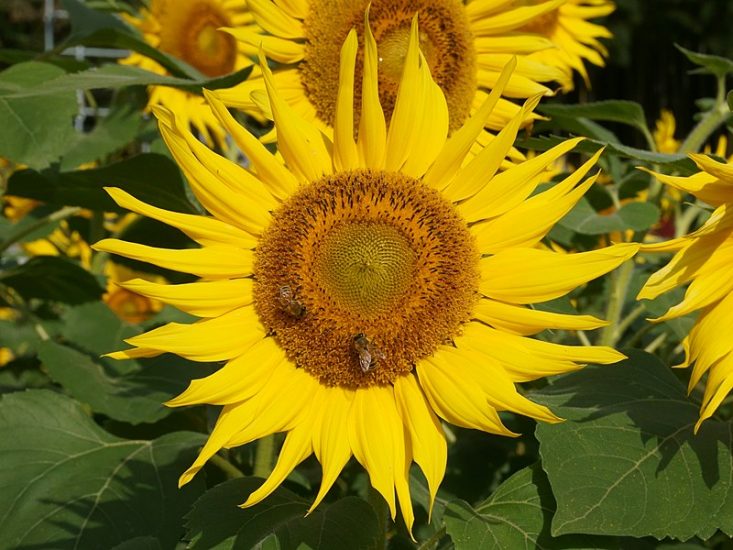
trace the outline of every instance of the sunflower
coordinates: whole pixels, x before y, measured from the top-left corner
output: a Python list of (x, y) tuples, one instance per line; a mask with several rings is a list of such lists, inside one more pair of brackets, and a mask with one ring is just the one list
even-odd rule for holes
[[(433, 499), (446, 469), (447, 445), (440, 421), (514, 437), (498, 414), (507, 410), (552, 423), (559, 420), (550, 410), (521, 396), (514, 383), (577, 369), (585, 362), (613, 363), (623, 356), (610, 348), (566, 346), (528, 338), (546, 328), (591, 329), (604, 325), (598, 318), (537, 311), (526, 305), (555, 298), (614, 268), (635, 253), (637, 245), (625, 244), (578, 254), (561, 254), (535, 247), (549, 230), (580, 198), (596, 177), (584, 179), (600, 152), (555, 187), (534, 195), (538, 174), (579, 142), (572, 139), (522, 164), (495, 175), (526, 114), (520, 111), (490, 145), (460, 167), (503, 90), (498, 86), (474, 116), (448, 139), (449, 115), (446, 101), (419, 49), (417, 19), (413, 19), (403, 74), (389, 126), (379, 101), (377, 43), (366, 27), (361, 121), (356, 132), (353, 111), (355, 68), (359, 46), (356, 31), (350, 32), (342, 48), (337, 110), (333, 142), (285, 102), (263, 58), (261, 66), (276, 125), (281, 156), (271, 154), (254, 136), (238, 125), (220, 101), (206, 93), (213, 111), (251, 161), (251, 172), (229, 161), (198, 142), (172, 112), (156, 109), (163, 137), (210, 217), (165, 211), (143, 203), (118, 188), (108, 190), (119, 205), (178, 227), (200, 243), (202, 248), (173, 250), (109, 239), (98, 242), (94, 248), (201, 276), (198, 282), (171, 286), (131, 280), (124, 287), (173, 305), (203, 319), (190, 325), (172, 323), (125, 341), (134, 347), (110, 355), (117, 359), (171, 352), (197, 361), (228, 361), (216, 374), (195, 381), (168, 406), (212, 404), (224, 406), (205, 447), (179, 481), (185, 485), (219, 449), (242, 445), (278, 431), (287, 434), (273, 473), (242, 505), (252, 506), (270, 494), (302, 460), (314, 453), (323, 468), (323, 481), (312, 507), (321, 501), (352, 455), (363, 465), (395, 517), (398, 502), (408, 528), (414, 521), (407, 476), (413, 460), (423, 469)], [(522, 109), (529, 112), (540, 98), (534, 96)], [(510, 66), (499, 81), (508, 81)]]
[(676, 127), (676, 121), (673, 113), (666, 109), (662, 109), (659, 119), (656, 121), (653, 136), (657, 151), (661, 153), (670, 154), (676, 153), (680, 145), (680, 141), (674, 138)]
[[(585, 64), (585, 60), (602, 68), (605, 64), (604, 57), (608, 57), (608, 51), (598, 39), (603, 38), (611, 38), (612, 34), (604, 27), (588, 20), (606, 16), (615, 11), (615, 4), (608, 0), (567, 0), (559, 6), (523, 26), (519, 31), (535, 33), (550, 40), (557, 47), (530, 54), (530, 59), (562, 70), (566, 77), (561, 83), (565, 92), (570, 91), (574, 88), (572, 72), (577, 71), (582, 77), (587, 87), (591, 86)], [(515, 6), (538, 5), (542, 0), (514, 0)]]
[(712, 415), (733, 387), (733, 344), (727, 332), (733, 303), (733, 285), (728, 268), (733, 257), (733, 164), (720, 163), (705, 155), (692, 153), (690, 156), (702, 171), (689, 177), (677, 177), (653, 173), (659, 180), (684, 193), (691, 193), (700, 200), (716, 207), (709, 219), (696, 231), (676, 239), (642, 247), (646, 252), (676, 252), (668, 264), (651, 276), (639, 294), (637, 299), (652, 299), (681, 285), (690, 283), (683, 300), (654, 321), (660, 322), (697, 312), (700, 312), (689, 335), (682, 341), (686, 359), (678, 367), (688, 367), (694, 363), (688, 387), (689, 393), (708, 372), (699, 418), (694, 431), (699, 429), (703, 421)]
[[(328, 136), (336, 118), (340, 46), (352, 28), (363, 29), (365, 9), (369, 6), (369, 21), (379, 48), (379, 98), (388, 121), (394, 108), (408, 44), (411, 21), (415, 13), (419, 14), (421, 32), (420, 44), (435, 79), (447, 99), (450, 130), (456, 130), (485, 100), (488, 92), (497, 86), (502, 69), (512, 56), (520, 55), (516, 69), (503, 89), (505, 98), (527, 98), (537, 94), (551, 95), (553, 83), (568, 80), (564, 70), (529, 59), (527, 55), (554, 46), (547, 38), (517, 30), (560, 6), (566, 0), (550, 0), (535, 6), (507, 7), (508, 2), (464, 2), (459, 0), (292, 0), (285, 2), (270, 0), (249, 0), (249, 7), (261, 30), (233, 29), (228, 30), (240, 43), (263, 48), (267, 57), (278, 63), (274, 71), (275, 82), (284, 100), (302, 117), (317, 124)], [(264, 79), (255, 77), (233, 88), (214, 92), (225, 104), (251, 113), (268, 112)], [(502, 97), (485, 124), (490, 128), (500, 131), (520, 110), (520, 106)], [(362, 92), (359, 75), (363, 71), (365, 52), (360, 40), (355, 66), (357, 74), (355, 92), (357, 103)], [(525, 112), (526, 123), (538, 117)], [(484, 144), (491, 139), (487, 134), (481, 138)]]
[[(151, 0), (149, 9), (143, 8), (138, 18), (123, 14), (124, 19), (141, 32), (146, 42), (163, 52), (184, 61), (207, 77), (218, 77), (252, 65), (251, 58), (257, 50), (243, 43), (238, 43), (229, 35), (220, 31), (220, 27), (254, 29), (251, 15), (242, 0)], [(225, 146), (225, 133), (201, 96), (178, 89), (162, 86), (151, 86), (149, 90), (148, 111), (154, 106), (163, 106), (176, 112), (183, 122), (192, 126), (211, 144), (215, 142), (221, 147)], [(137, 53), (133, 53), (119, 63), (136, 66), (158, 74), (167, 74), (167, 70), (155, 61)]]

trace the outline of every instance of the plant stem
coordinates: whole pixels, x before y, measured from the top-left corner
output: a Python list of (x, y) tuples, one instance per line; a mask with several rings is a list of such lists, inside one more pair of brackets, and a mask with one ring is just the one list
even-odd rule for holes
[(244, 477), (244, 474), (235, 466), (230, 462), (218, 454), (215, 454), (211, 457), (210, 462), (221, 470), (226, 475), (227, 479), (234, 479)]
[(731, 113), (726, 100), (725, 93), (725, 77), (718, 77), (718, 88), (716, 100), (714, 107), (708, 111), (684, 141), (677, 152), (683, 154), (698, 152), (713, 133), (730, 117)]
[(275, 451), (275, 437), (273, 433), (258, 440), (255, 456), (253, 474), (255, 477), (267, 478), (272, 471)]
[(79, 212), (82, 208), (78, 207), (64, 207), (59, 210), (39, 219), (35, 222), (24, 228), (23, 228), (12, 234), (4, 241), (0, 245), (0, 253), (2, 253), (14, 244), (46, 225), (59, 221), (72, 216)]
[(367, 494), (367, 500), (375, 512), (378, 522), (378, 531), (380, 534), (380, 539), (377, 543), (377, 548), (381, 550), (386, 548), (387, 544), (387, 520), (389, 513), (388, 507), (386, 502), (380, 493), (370, 485)]
[(624, 263), (615, 273), (613, 277), (613, 284), (607, 310), (606, 318), (610, 323), (602, 330), (599, 345), (614, 346), (620, 336), (619, 323), (623, 309), (628, 288), (634, 269), (634, 262), (630, 260)]
[(620, 338), (625, 331), (625, 330), (629, 328), (634, 321), (643, 314), (646, 309), (644, 305), (639, 305), (626, 316), (618, 325), (618, 334)]

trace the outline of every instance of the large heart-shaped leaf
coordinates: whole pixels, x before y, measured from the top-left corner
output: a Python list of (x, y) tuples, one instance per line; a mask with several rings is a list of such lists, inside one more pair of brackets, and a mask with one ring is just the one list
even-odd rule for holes
[(121, 439), (106, 432), (94, 423), (77, 402), (45, 389), (5, 395), (0, 402), (0, 476), (0, 530), (3, 546), (10, 548), (52, 548), (57, 549), (110, 548), (138, 537), (155, 537), (163, 548), (173, 548), (182, 534), (181, 518), (202, 490), (202, 483), (196, 480), (181, 490), (177, 489), (177, 478), (190, 462), (203, 439), (200, 434), (178, 432), (150, 441)]
[(631, 350), (628, 360), (613, 366), (591, 367), (563, 377), (534, 395), (534, 399), (548, 405), (567, 422), (556, 425), (539, 425), (537, 431), (543, 465), (557, 501), (557, 511), (553, 520), (553, 534), (582, 533), (637, 536), (672, 537), (684, 540), (697, 536), (706, 539), (719, 529), (730, 535), (733, 531), (733, 427), (730, 422), (708, 420), (696, 436), (692, 431), (698, 417), (698, 406), (687, 398), (684, 387), (667, 367), (651, 354)]

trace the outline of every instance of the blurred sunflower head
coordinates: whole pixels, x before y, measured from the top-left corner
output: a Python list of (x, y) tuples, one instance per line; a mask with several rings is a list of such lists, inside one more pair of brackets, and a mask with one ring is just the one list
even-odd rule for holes
[[(587, 86), (591, 86), (585, 65), (586, 61), (600, 67), (604, 67), (608, 51), (599, 39), (612, 38), (612, 33), (603, 26), (589, 21), (593, 19), (607, 16), (615, 10), (615, 4), (609, 0), (565, 0), (556, 9), (547, 12), (522, 27), (519, 31), (533, 33), (550, 40), (555, 47), (531, 54), (530, 58), (563, 71), (565, 77), (561, 82), (564, 91), (570, 91), (574, 88), (573, 72), (579, 73)], [(531, 6), (540, 4), (543, 0), (514, 0), (514, 6)]]
[(679, 367), (686, 367), (694, 364), (687, 391), (692, 391), (706, 372), (707, 378), (699, 419), (695, 427), (696, 432), (704, 420), (712, 415), (733, 387), (733, 341), (729, 336), (733, 306), (733, 280), (730, 276), (730, 266), (733, 259), (733, 163), (723, 164), (701, 154), (689, 155), (702, 171), (689, 177), (677, 177), (653, 173), (660, 181), (679, 191), (692, 194), (702, 201), (714, 206), (715, 210), (703, 226), (688, 235), (658, 244), (644, 245), (643, 250), (650, 252), (675, 252), (669, 263), (651, 276), (639, 294), (637, 299), (652, 299), (679, 286), (690, 283), (683, 300), (654, 321), (660, 322), (697, 312), (700, 312), (689, 334), (683, 341), (685, 359)]
[[(368, 19), (380, 52), (377, 63), (380, 102), (388, 121), (394, 108), (408, 46), (412, 19), (418, 13), (420, 28), (420, 46), (434, 78), (447, 100), (450, 130), (460, 128), (474, 110), (482, 104), (488, 92), (496, 87), (502, 69), (512, 56), (519, 56), (516, 69), (502, 89), (503, 97), (486, 121), (487, 127), (500, 131), (519, 111), (521, 107), (505, 98), (527, 98), (537, 94), (552, 95), (552, 84), (567, 79), (563, 70), (530, 59), (527, 54), (553, 47), (547, 38), (519, 30), (524, 26), (554, 10), (566, 0), (548, 0), (532, 6), (511, 7), (511, 2), (466, 2), (458, 0), (296, 0), (285, 2), (270, 0), (249, 0), (249, 7), (261, 30), (233, 29), (229, 31), (240, 43), (263, 48), (267, 57), (277, 63), (273, 77), (285, 101), (301, 116), (328, 134), (335, 123), (339, 77), (339, 49), (351, 29), (358, 29), (360, 35), (355, 64), (356, 78), (355, 95), (358, 102), (362, 92), (360, 78), (365, 62), (364, 38), (365, 10), (369, 6)], [(251, 78), (246, 82), (230, 89), (214, 92), (224, 103), (250, 113), (269, 112), (263, 78)], [(538, 117), (526, 111), (524, 124)]]
[(660, 115), (655, 124), (655, 129), (653, 133), (653, 137), (657, 151), (661, 153), (669, 154), (673, 154), (677, 152), (681, 142), (674, 137), (676, 130), (676, 120), (673, 113), (667, 109), (662, 109)]
[(120, 205), (180, 228), (203, 246), (197, 249), (167, 250), (116, 240), (101, 240), (94, 248), (201, 276), (200, 282), (164, 286), (135, 280), (126, 287), (174, 305), (203, 319), (191, 325), (171, 324), (127, 340), (134, 348), (111, 356), (123, 358), (172, 352), (197, 361), (228, 361), (216, 374), (195, 381), (168, 405), (216, 404), (224, 407), (203, 451), (179, 481), (186, 484), (219, 449), (242, 445), (277, 431), (287, 433), (277, 464), (268, 480), (244, 502), (253, 506), (274, 490), (302, 460), (314, 453), (323, 467), (323, 481), (313, 506), (321, 501), (352, 455), (367, 469), (373, 487), (385, 497), (394, 518), (398, 501), (408, 528), (414, 520), (408, 478), (413, 460), (425, 473), (433, 499), (445, 472), (447, 448), (440, 420), (497, 434), (516, 436), (502, 422), (499, 412), (511, 411), (549, 422), (559, 421), (551, 411), (519, 394), (514, 383), (581, 368), (583, 362), (612, 363), (623, 357), (610, 348), (557, 345), (527, 337), (548, 328), (591, 329), (605, 324), (595, 317), (566, 315), (531, 309), (528, 304), (553, 299), (616, 267), (636, 251), (636, 245), (621, 245), (579, 254), (554, 253), (536, 246), (553, 225), (576, 203), (595, 178), (585, 178), (599, 154), (551, 189), (532, 195), (545, 168), (577, 144), (578, 140), (567, 141), (527, 162), (496, 174), (525, 116), (539, 100), (534, 96), (488, 146), (466, 161), (469, 151), (501, 94), (512, 67), (504, 71), (495, 90), (477, 112), (448, 139), (449, 111), (441, 88), (432, 80), (427, 60), (420, 51), (417, 21), (413, 18), (402, 76), (389, 126), (379, 100), (377, 43), (366, 28), (360, 123), (356, 132), (353, 113), (355, 68), (359, 43), (355, 30), (349, 33), (341, 51), (340, 78), (333, 141), (293, 110), (282, 97), (264, 60), (261, 66), (276, 125), (281, 156), (271, 154), (255, 137), (237, 124), (221, 102), (207, 93), (213, 111), (251, 162), (249, 171), (218, 155), (196, 140), (172, 112), (157, 110), (163, 137), (210, 217), (169, 212), (144, 204), (117, 188), (109, 191)]
[[(246, 67), (252, 64), (251, 57), (256, 54), (256, 49), (234, 40), (232, 36), (219, 30), (223, 27), (232, 28), (253, 28), (252, 16), (242, 0), (151, 0), (148, 9), (143, 8), (138, 17), (123, 15), (126, 21), (139, 30), (147, 43), (165, 53), (182, 60), (207, 77), (218, 77)], [(209, 143), (224, 146), (225, 132), (211, 112), (202, 97), (179, 89), (162, 86), (150, 86), (149, 91), (148, 109), (159, 105), (176, 112), (183, 123), (192, 125)], [(160, 74), (167, 74), (167, 70), (155, 61), (135, 52), (119, 62), (135, 66)]]

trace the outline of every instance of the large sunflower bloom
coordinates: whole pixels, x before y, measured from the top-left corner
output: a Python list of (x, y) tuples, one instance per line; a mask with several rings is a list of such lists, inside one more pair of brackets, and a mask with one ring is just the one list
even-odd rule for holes
[[(517, 67), (502, 92), (506, 98), (527, 98), (537, 94), (551, 95), (553, 83), (568, 80), (563, 70), (528, 59), (527, 55), (554, 46), (547, 38), (517, 30), (560, 6), (566, 0), (549, 0), (535, 6), (507, 7), (508, 2), (448, 0), (293, 0), (285, 2), (270, 0), (248, 0), (249, 8), (262, 30), (238, 29), (229, 31), (242, 43), (252, 46), (262, 46), (267, 57), (279, 64), (274, 70), (275, 82), (285, 101), (302, 117), (317, 124), (327, 135), (336, 118), (339, 71), (339, 48), (352, 28), (363, 29), (365, 9), (369, 6), (369, 21), (380, 51), (378, 67), (380, 101), (388, 121), (394, 107), (407, 48), (411, 19), (419, 13), (421, 46), (435, 80), (441, 88), (447, 100), (451, 131), (459, 128), (496, 85), (502, 69), (512, 56), (519, 55)], [(264, 80), (260, 77), (215, 93), (224, 103), (251, 113), (267, 112)], [(489, 128), (500, 130), (519, 112), (520, 106), (502, 97), (485, 123)], [(355, 96), (358, 102), (361, 91), (359, 75), (364, 63), (363, 40), (357, 52)], [(526, 112), (527, 121), (537, 117)]]
[(700, 414), (695, 430), (712, 415), (733, 387), (733, 341), (729, 335), (733, 310), (733, 280), (730, 276), (730, 266), (733, 259), (733, 164), (723, 164), (701, 154), (689, 155), (703, 172), (687, 177), (677, 177), (654, 173), (659, 180), (682, 192), (692, 194), (702, 201), (716, 207), (709, 219), (703, 226), (688, 235), (659, 244), (645, 245), (643, 249), (649, 252), (676, 252), (668, 264), (651, 276), (639, 294), (637, 299), (652, 299), (681, 285), (690, 283), (683, 300), (654, 321), (664, 321), (700, 311), (691, 332), (683, 341), (685, 359), (679, 367), (687, 367), (694, 363), (687, 391), (692, 391), (704, 374), (708, 373)]
[[(252, 65), (251, 57), (258, 51), (244, 43), (238, 43), (229, 35), (219, 30), (223, 27), (254, 29), (252, 18), (243, 0), (151, 0), (149, 9), (142, 8), (139, 17), (124, 16), (126, 21), (139, 30), (147, 43), (161, 51), (184, 61), (208, 77), (218, 77)], [(209, 142), (224, 146), (225, 132), (201, 96), (178, 89), (164, 86), (150, 86), (149, 91), (148, 110), (155, 106), (162, 106), (177, 113), (183, 123), (192, 125)], [(158, 74), (167, 74), (167, 70), (155, 61), (138, 53), (133, 53), (119, 62), (139, 67)]]
[[(439, 418), (460, 426), (511, 436), (516, 435), (504, 426), (498, 412), (511, 411), (549, 422), (558, 421), (551, 411), (519, 394), (514, 383), (581, 368), (583, 362), (613, 363), (623, 356), (610, 348), (563, 346), (526, 337), (547, 328), (592, 329), (605, 324), (600, 319), (538, 311), (525, 305), (555, 298), (618, 266), (638, 249), (628, 244), (577, 254), (561, 254), (535, 248), (554, 223), (574, 205), (596, 178), (584, 179), (598, 155), (553, 188), (533, 196), (539, 173), (578, 143), (573, 139), (496, 176), (497, 169), (512, 143), (525, 113), (519, 113), (489, 146), (461, 167), (511, 71), (505, 70), (499, 86), (467, 124), (448, 138), (448, 108), (421, 52), (415, 20), (391, 123), (387, 125), (378, 97), (377, 44), (366, 29), (361, 121), (355, 133), (352, 98), (358, 43), (356, 31), (350, 32), (342, 48), (337, 113), (333, 142), (287, 106), (263, 60), (262, 68), (277, 130), (281, 156), (274, 155), (233, 119), (221, 102), (207, 93), (213, 111), (251, 162), (252, 172), (226, 160), (196, 140), (172, 113), (157, 110), (163, 137), (210, 217), (169, 212), (144, 204), (117, 188), (109, 191), (119, 205), (179, 227), (203, 246), (197, 249), (168, 250), (115, 240), (100, 241), (94, 248), (201, 276), (201, 281), (177, 286), (131, 281), (124, 286), (204, 318), (192, 325), (170, 324), (127, 340), (134, 348), (111, 355), (118, 358), (174, 353), (197, 361), (228, 361), (216, 374), (195, 381), (168, 405), (216, 404), (224, 407), (206, 445), (179, 482), (187, 483), (218, 450), (250, 442), (277, 431), (288, 434), (269, 480), (250, 495), (243, 506), (255, 505), (273, 491), (303, 459), (314, 453), (323, 467), (323, 481), (313, 506), (321, 501), (352, 455), (367, 469), (373, 487), (383, 495), (394, 518), (398, 501), (408, 528), (414, 520), (407, 478), (413, 460), (424, 470), (433, 499), (446, 468), (446, 442)], [(524, 107), (531, 111), (537, 96)]]
[[(572, 74), (576, 70), (582, 77), (586, 86), (590, 86), (589, 76), (585, 67), (585, 61), (600, 67), (604, 66), (608, 52), (605, 46), (600, 42), (599, 38), (611, 38), (612, 34), (604, 27), (589, 21), (590, 19), (607, 16), (615, 10), (615, 4), (608, 0), (566, 0), (562, 5), (525, 25), (521, 30), (525, 32), (534, 32), (550, 40), (557, 47), (533, 53), (529, 58), (562, 70), (566, 77), (561, 83), (565, 92), (574, 89)], [(538, 5), (542, 0), (514, 0), (515, 5)]]

